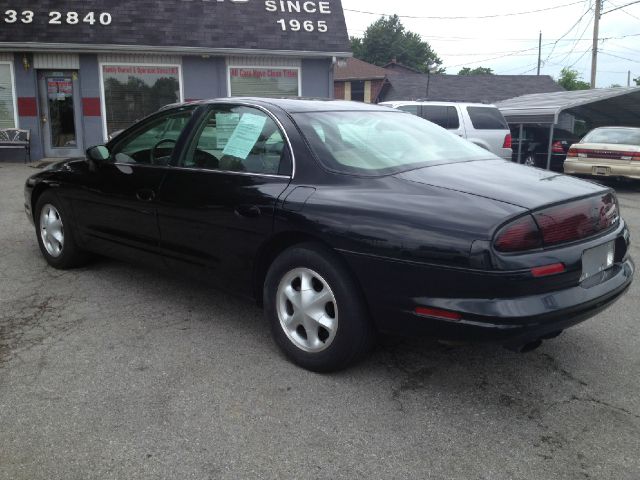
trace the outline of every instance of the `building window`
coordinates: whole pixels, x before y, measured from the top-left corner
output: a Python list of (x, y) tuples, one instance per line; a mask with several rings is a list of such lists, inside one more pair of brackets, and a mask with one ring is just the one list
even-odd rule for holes
[(102, 65), (104, 112), (107, 136), (127, 128), (137, 121), (155, 112), (165, 105), (182, 102), (180, 66), (128, 65)]
[(351, 100), (359, 102), (365, 102), (365, 81), (351, 81)]
[(15, 111), (15, 100), (13, 84), (13, 76), (12, 65), (9, 63), (0, 63), (0, 128), (15, 128), (17, 125)]
[(230, 96), (249, 96), (272, 97), (296, 97), (300, 96), (300, 72), (299, 68), (273, 68), (229, 67), (229, 86)]

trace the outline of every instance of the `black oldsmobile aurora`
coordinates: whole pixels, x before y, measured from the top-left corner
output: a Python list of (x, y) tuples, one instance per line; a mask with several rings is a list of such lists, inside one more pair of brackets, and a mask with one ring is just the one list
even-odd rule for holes
[(234, 98), (191, 103), (167, 108), (130, 127), (106, 145), (88, 150), (87, 158), (60, 162), (27, 179), (25, 209), (34, 222), (39, 245), (50, 266), (65, 269), (86, 262), (89, 252), (189, 271), (234, 292), (254, 297), (263, 307), (277, 343), (291, 360), (312, 371), (330, 371), (343, 368), (360, 358), (372, 344), (376, 333), (427, 334), (447, 341), (488, 341), (526, 350), (605, 309), (621, 296), (632, 282), (635, 267), (629, 256), (629, 234), (613, 191), (597, 184), (504, 161), (429, 122), (396, 110), (347, 102)]

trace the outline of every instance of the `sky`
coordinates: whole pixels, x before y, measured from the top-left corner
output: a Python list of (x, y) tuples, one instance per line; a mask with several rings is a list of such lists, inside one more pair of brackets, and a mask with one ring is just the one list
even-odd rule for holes
[[(367, 27), (383, 14), (398, 14), (407, 29), (421, 35), (431, 46), (442, 60), (448, 74), (457, 74), (462, 67), (490, 67), (497, 74), (513, 75), (524, 74), (536, 74), (537, 67), (539, 31), (542, 31), (543, 41), (541, 74), (550, 75), (557, 79), (562, 68), (567, 67), (577, 70), (585, 81), (590, 82), (595, 0), (538, 0), (534, 2), (485, 0), (451, 0), (446, 2), (419, 0), (342, 0), (350, 36), (362, 36)], [(640, 77), (640, 2), (603, 15), (600, 24), (597, 87), (609, 87), (614, 84), (627, 86), (627, 72), (631, 71), (632, 78)], [(634, 0), (604, 0), (603, 13), (630, 3)], [(471, 18), (413, 18), (409, 17), (475, 17)], [(539, 12), (516, 15), (506, 15), (545, 9)], [(483, 16), (495, 16), (495, 18), (477, 18)]]

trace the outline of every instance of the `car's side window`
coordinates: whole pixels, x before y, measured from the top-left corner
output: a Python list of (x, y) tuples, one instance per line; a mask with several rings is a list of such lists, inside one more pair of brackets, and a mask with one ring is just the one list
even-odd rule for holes
[(448, 128), (448, 107), (444, 106), (432, 105), (424, 105), (422, 108), (422, 117), (444, 128)]
[(181, 161), (180, 167), (274, 175), (288, 175), (291, 169), (287, 167), (288, 154), (283, 135), (273, 119), (260, 110), (251, 107), (228, 105), (221, 105), (215, 107), (208, 113)]
[(170, 160), (178, 139), (192, 116), (193, 108), (189, 108), (168, 113), (150, 120), (131, 133), (122, 138), (118, 138), (116, 144), (112, 147), (110, 152), (113, 159), (116, 163), (167, 165)]
[(402, 105), (404, 106), (399, 106), (398, 109), (412, 114), (414, 115), (418, 115), (419, 113), (419, 106), (417, 105)]
[(448, 114), (448, 129), (457, 130), (460, 128), (460, 123), (457, 108), (453, 106), (449, 106), (448, 108), (447, 106)]

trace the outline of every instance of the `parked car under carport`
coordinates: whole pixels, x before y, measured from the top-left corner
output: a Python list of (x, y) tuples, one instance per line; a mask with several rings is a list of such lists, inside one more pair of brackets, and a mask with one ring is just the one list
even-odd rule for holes
[[(520, 136), (520, 127), (511, 126), (512, 137), (513, 155), (512, 159), (514, 162), (533, 167), (543, 168), (547, 169), (547, 164), (549, 148), (549, 130), (547, 126), (543, 125), (525, 125), (522, 136)], [(551, 162), (550, 169), (554, 171), (563, 172), (563, 166), (569, 149), (571, 145), (580, 141), (580, 137), (572, 132), (563, 129), (555, 128), (554, 135), (551, 144)]]
[[(546, 168), (550, 169), (552, 163), (553, 145), (556, 129), (570, 130), (583, 133), (600, 126), (617, 126), (640, 127), (640, 86), (631, 88), (616, 88), (558, 92), (527, 95), (495, 103), (511, 127), (519, 133), (528, 126), (539, 125), (549, 130)], [(514, 144), (514, 153), (520, 164), (523, 159), (523, 150)]]

